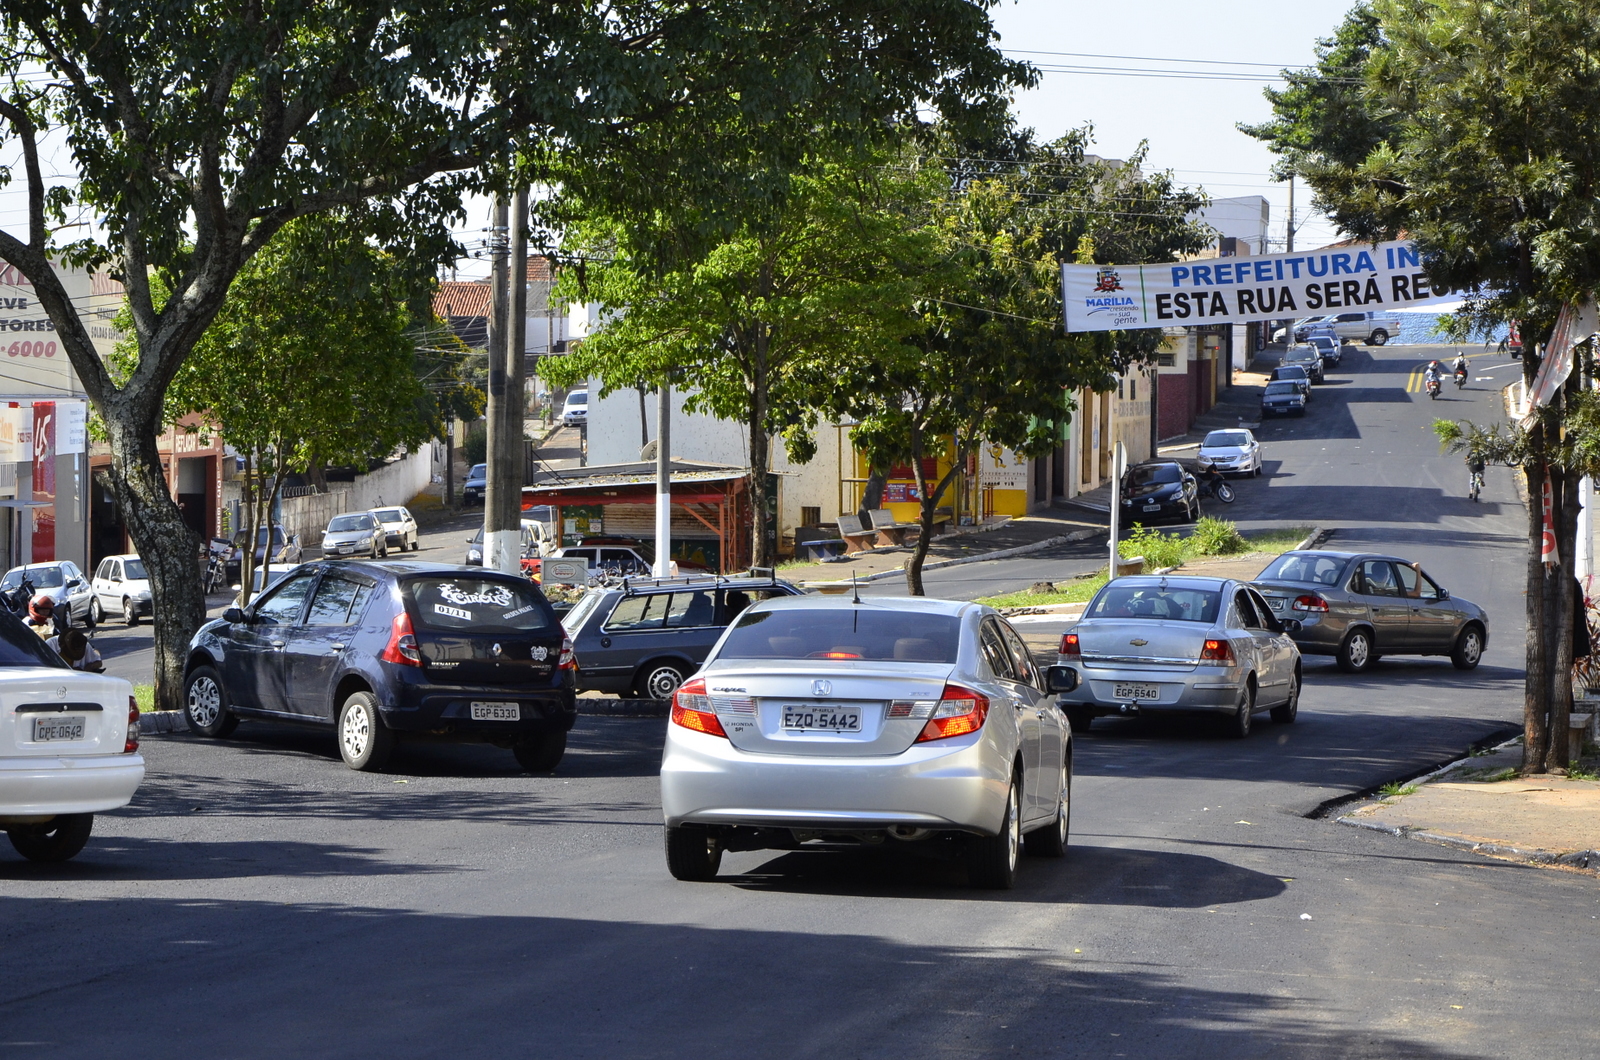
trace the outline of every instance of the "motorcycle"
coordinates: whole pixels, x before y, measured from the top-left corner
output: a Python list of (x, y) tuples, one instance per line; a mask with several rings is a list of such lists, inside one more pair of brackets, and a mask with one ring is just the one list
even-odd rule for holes
[(1458, 389), (1464, 388), (1468, 380), (1468, 373), (1467, 368), (1463, 367), (1456, 370), (1454, 374), (1454, 380)]
[(0, 592), (0, 606), (26, 621), (29, 605), (36, 591), (35, 587), (29, 578), (24, 577), (20, 584), (14, 589), (9, 592)]
[(1440, 396), (1441, 390), (1441, 384), (1438, 378), (1432, 377), (1426, 378), (1425, 387), (1431, 399), (1436, 399)]
[(1235, 499), (1236, 493), (1220, 473), (1213, 470), (1200, 474), (1197, 492), (1197, 497), (1212, 497), (1225, 504), (1231, 504)]

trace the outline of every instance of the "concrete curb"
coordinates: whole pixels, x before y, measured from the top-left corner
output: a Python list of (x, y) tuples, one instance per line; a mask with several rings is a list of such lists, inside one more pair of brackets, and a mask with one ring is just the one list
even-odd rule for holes
[(1526, 849), (1497, 843), (1476, 841), (1451, 835), (1430, 832), (1420, 829), (1387, 826), (1377, 822), (1360, 820), (1346, 816), (1335, 819), (1335, 823), (1377, 832), (1388, 835), (1434, 843), (1470, 852), (1506, 858), (1511, 858), (1539, 865), (1557, 865), (1591, 871), (1600, 867), (1600, 851), (1586, 850), (1562, 854), (1536, 849)]
[[(981, 554), (925, 563), (922, 569), (924, 573), (953, 566), (1013, 557), (1085, 540), (1106, 532), (1092, 528), (1049, 538), (1028, 544)], [(863, 584), (894, 577), (903, 577), (906, 569), (902, 567), (859, 577), (854, 581)], [(807, 581), (808, 586), (820, 584), (850, 584), (850, 579), (832, 579), (825, 582)]]
[(1309, 550), (1314, 548), (1319, 542), (1332, 532), (1320, 527), (1313, 527), (1310, 533), (1295, 546), (1295, 551)]
[(139, 732), (141, 736), (156, 734), (189, 731), (182, 711), (171, 710), (142, 713), (139, 718)]

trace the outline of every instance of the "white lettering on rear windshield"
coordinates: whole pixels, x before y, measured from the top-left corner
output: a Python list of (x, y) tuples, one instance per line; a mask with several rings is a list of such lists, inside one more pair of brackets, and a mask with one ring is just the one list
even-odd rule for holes
[(535, 609), (535, 605), (530, 604), (507, 613), (503, 614), (502, 618), (508, 620), (526, 613)]
[(501, 606), (508, 606), (514, 602), (514, 597), (510, 589), (504, 586), (487, 587), (477, 592), (470, 592), (459, 588), (453, 583), (444, 583), (438, 586), (438, 593), (453, 604), (489, 604)]
[(470, 611), (441, 604), (434, 604), (434, 611), (437, 613), (464, 620), (470, 621), (473, 617)]

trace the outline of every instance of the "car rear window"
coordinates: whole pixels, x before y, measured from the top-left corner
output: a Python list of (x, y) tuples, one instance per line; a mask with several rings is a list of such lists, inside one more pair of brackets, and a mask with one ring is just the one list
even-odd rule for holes
[(9, 612), (0, 612), (0, 667), (36, 667), (40, 666), (70, 669), (64, 661), (36, 634)]
[(857, 607), (850, 609), (786, 608), (745, 613), (732, 628), (717, 655), (718, 659), (835, 659), (843, 661), (862, 660), (954, 664), (960, 641), (960, 618), (919, 612), (899, 612)]
[(1347, 562), (1343, 557), (1291, 552), (1280, 556), (1259, 574), (1256, 581), (1282, 581), (1326, 585), (1337, 585)]
[(437, 631), (481, 633), (532, 632), (557, 628), (553, 611), (541, 593), (529, 583), (467, 576), (461, 577), (416, 579), (407, 584), (406, 592), (414, 605), (414, 616), (421, 626)]
[(1214, 590), (1176, 587), (1111, 585), (1102, 589), (1092, 602), (1086, 613), (1085, 618), (1174, 620), (1212, 623), (1217, 618), (1222, 594)]

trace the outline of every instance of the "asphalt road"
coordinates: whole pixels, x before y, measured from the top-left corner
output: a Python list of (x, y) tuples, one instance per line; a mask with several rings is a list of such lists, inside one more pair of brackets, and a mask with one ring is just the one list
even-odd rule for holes
[[(68, 866), (34, 867), (0, 849), (0, 1057), (274, 1056), (828, 1057), (1531, 1057), (1595, 1055), (1593, 940), (1600, 923), (1594, 876), (1520, 866), (1307, 818), (1323, 801), (1408, 774), (1490, 736), (1516, 717), (1520, 513), (1504, 476), (1491, 474), (1489, 504), (1461, 501), (1464, 474), (1423, 428), (1445, 405), (1404, 390), (1416, 351), (1396, 347), (1347, 359), (1305, 420), (1266, 428), (1277, 473), (1234, 506), (1256, 505), (1261, 519), (1338, 525), (1335, 541), (1414, 555), (1455, 592), (1489, 606), (1494, 624), (1487, 664), (1465, 676), (1441, 660), (1386, 660), (1359, 678), (1313, 662), (1297, 725), (1260, 724), (1249, 740), (1231, 743), (1198, 726), (1102, 722), (1077, 741), (1072, 848), (1064, 861), (1027, 861), (1015, 892), (969, 892), (959, 866), (902, 852), (729, 854), (717, 883), (677, 884), (662, 863), (656, 776), (663, 721), (583, 716), (556, 776), (522, 775), (508, 752), (481, 745), (404, 745), (387, 775), (344, 770), (327, 734), (245, 723), (229, 741), (149, 737), (150, 776), (133, 807), (101, 818), (88, 850)], [(1450, 396), (1459, 414), (1489, 415), (1488, 390)]]

